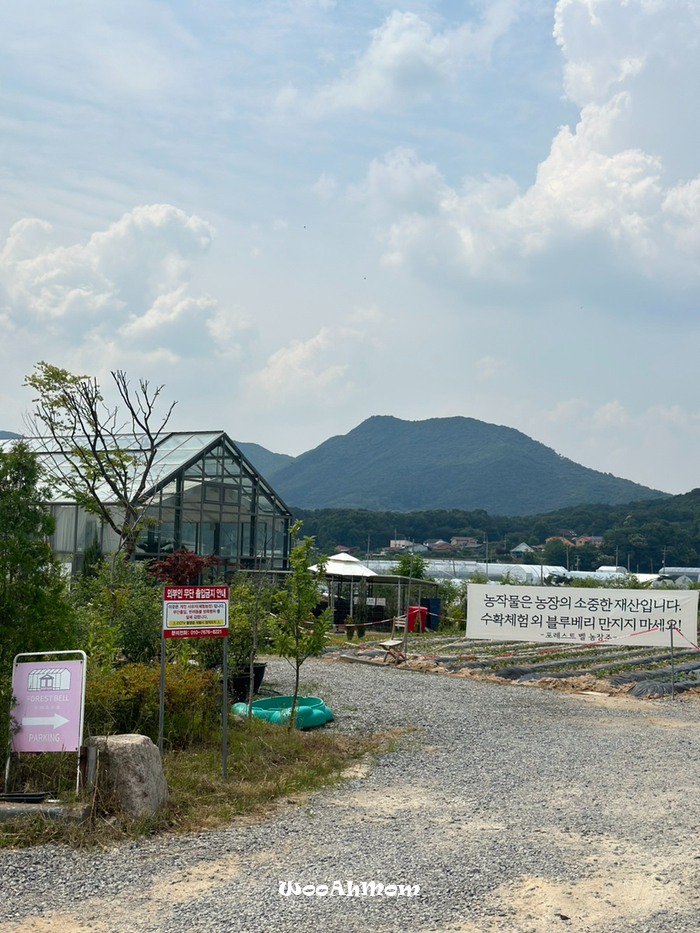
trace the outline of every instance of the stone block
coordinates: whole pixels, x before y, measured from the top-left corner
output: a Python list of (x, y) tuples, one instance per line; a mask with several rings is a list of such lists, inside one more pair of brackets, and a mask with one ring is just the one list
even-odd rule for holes
[(113, 794), (119, 806), (125, 814), (134, 819), (155, 815), (168, 800), (168, 790), (159, 750), (147, 736), (135, 734), (89, 737), (85, 745), (96, 747), (100, 753), (98, 770), (100, 775), (99, 781), (108, 793)]

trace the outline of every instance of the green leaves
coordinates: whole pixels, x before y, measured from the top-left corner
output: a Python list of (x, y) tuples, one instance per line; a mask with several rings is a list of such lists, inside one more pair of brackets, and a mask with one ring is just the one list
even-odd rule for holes
[(420, 580), (427, 579), (426, 573), (427, 561), (419, 554), (406, 553), (399, 556), (396, 561), (393, 571), (397, 575), (405, 577), (410, 577), (415, 580)]
[(291, 571), (286, 589), (277, 595), (276, 603), (279, 615), (275, 632), (274, 644), (278, 653), (289, 660), (295, 667), (295, 687), (293, 707), (298, 693), (300, 667), (307, 658), (319, 655), (325, 646), (332, 612), (328, 608), (317, 614), (325, 563), (320, 560), (316, 577), (312, 576), (308, 568), (312, 565), (314, 539), (306, 536), (299, 545), (295, 543), (302, 523), (296, 522), (291, 528), (293, 547), (290, 556)]
[[(46, 539), (53, 529), (53, 520), (44, 507), (40, 471), (36, 458), (23, 442), (17, 442), (7, 451), (0, 450), (0, 695), (3, 691), (3, 679), (8, 679), (13, 657), (20, 652), (71, 648), (75, 646), (74, 617), (67, 599), (67, 588), (58, 563), (51, 553)], [(4, 739), (3, 726), (0, 730), (0, 744)]]
[(118, 561), (100, 564), (94, 571), (94, 575), (77, 580), (74, 584), (73, 593), (81, 647), (86, 651), (93, 667), (102, 670), (109, 670), (118, 658), (133, 662), (151, 662), (158, 656), (162, 619), (162, 589), (148, 573), (144, 563)]

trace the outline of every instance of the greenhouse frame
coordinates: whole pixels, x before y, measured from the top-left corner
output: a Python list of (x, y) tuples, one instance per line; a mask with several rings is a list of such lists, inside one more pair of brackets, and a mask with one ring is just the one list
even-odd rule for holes
[[(237, 570), (288, 570), (292, 513), (224, 431), (214, 432), (169, 432), (158, 439), (156, 456), (150, 473), (153, 483), (146, 496), (149, 503), (143, 528), (137, 540), (135, 558), (143, 560), (159, 559), (182, 547), (200, 555), (215, 554), (221, 561), (221, 574), (227, 577)], [(57, 523), (49, 544), (57, 557), (75, 573), (80, 569), (85, 549), (97, 541), (103, 553), (113, 553), (118, 545), (117, 535), (95, 516), (58, 492), (48, 506)], [(46, 438), (21, 438), (37, 455), (40, 463), (49, 474), (60, 474), (60, 456), (53, 441)], [(129, 438), (125, 435), (123, 448), (129, 450)], [(4, 449), (13, 442), (2, 441)]]

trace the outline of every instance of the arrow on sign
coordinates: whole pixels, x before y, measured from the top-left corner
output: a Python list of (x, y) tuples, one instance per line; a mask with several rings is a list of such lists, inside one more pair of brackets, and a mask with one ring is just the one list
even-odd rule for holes
[(22, 720), (22, 726), (53, 726), (54, 729), (59, 727), (68, 722), (69, 720), (56, 713), (50, 717), (24, 717)]

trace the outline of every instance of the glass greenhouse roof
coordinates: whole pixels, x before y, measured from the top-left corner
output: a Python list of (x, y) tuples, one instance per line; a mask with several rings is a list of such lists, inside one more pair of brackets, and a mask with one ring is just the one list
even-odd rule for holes
[[(205, 432), (171, 432), (164, 435), (157, 443), (157, 453), (150, 470), (149, 491), (156, 489), (165, 483), (182, 468), (202, 455), (206, 450), (220, 442), (232, 449), (250, 471), (251, 475), (257, 476), (262, 485), (283, 505), (270, 486), (223, 431)], [(37, 455), (46, 472), (59, 481), (63, 472), (68, 469), (68, 463), (55, 440), (50, 437), (25, 437), (21, 438), (0, 439), (0, 450), (7, 450), (20, 439)], [(121, 449), (135, 457), (132, 481), (136, 486), (140, 478), (137, 459), (144, 456), (148, 442), (144, 435), (120, 434), (116, 438)], [(73, 499), (65, 487), (62, 491), (59, 482), (55, 486), (54, 501), (60, 501), (62, 496)], [(96, 490), (107, 503), (111, 497), (108, 488), (104, 483), (102, 489)]]

